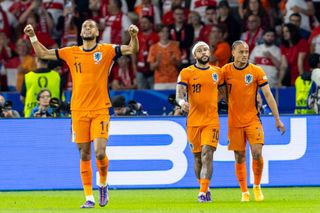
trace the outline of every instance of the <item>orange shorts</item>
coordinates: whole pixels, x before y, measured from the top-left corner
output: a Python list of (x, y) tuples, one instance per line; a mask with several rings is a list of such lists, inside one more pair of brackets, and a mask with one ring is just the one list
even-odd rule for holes
[(245, 127), (229, 127), (228, 132), (228, 138), (229, 142), (228, 149), (230, 150), (241, 151), (245, 151), (246, 149), (246, 141), (248, 140), (250, 145), (251, 144), (264, 144), (264, 132), (261, 123), (256, 123), (258, 124), (253, 124), (249, 126)]
[(202, 146), (204, 145), (208, 145), (213, 147), (217, 147), (219, 138), (220, 127), (219, 127), (215, 125), (207, 125), (209, 126), (193, 127), (187, 127), (187, 135), (189, 143), (190, 146), (193, 153), (197, 153), (202, 151)]
[(103, 138), (108, 139), (109, 131), (109, 125), (110, 119), (109, 110), (107, 109), (101, 109), (103, 110), (85, 111), (72, 111), (72, 116), (71, 114), (72, 122), (72, 141), (78, 143), (83, 143), (92, 141), (96, 138)]

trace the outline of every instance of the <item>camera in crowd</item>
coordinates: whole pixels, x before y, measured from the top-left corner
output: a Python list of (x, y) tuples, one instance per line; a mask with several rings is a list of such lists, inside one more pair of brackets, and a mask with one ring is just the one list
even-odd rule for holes
[(188, 113), (186, 112), (184, 112), (181, 107), (176, 101), (176, 95), (174, 94), (172, 94), (168, 96), (168, 102), (173, 106), (173, 110), (167, 114), (170, 116), (184, 116)]
[(117, 96), (114, 96), (112, 99), (112, 104), (114, 112), (114, 116), (146, 116), (148, 115), (147, 111), (143, 110), (143, 108), (142, 104), (134, 100), (130, 100), (126, 106), (126, 101), (124, 96), (120, 95)]
[(49, 104), (53, 111), (56, 116), (56, 117), (63, 116), (67, 116), (71, 114), (70, 105), (70, 103), (62, 100), (58, 98), (51, 98)]
[(4, 112), (5, 111), (11, 110), (12, 108), (12, 101), (5, 101), (4, 103), (0, 103), (0, 117), (3, 117), (1, 118), (5, 117)]

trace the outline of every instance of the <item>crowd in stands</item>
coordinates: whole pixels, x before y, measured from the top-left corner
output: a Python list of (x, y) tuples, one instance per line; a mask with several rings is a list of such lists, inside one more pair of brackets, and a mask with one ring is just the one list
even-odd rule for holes
[[(133, 89), (154, 89), (158, 90), (175, 89), (177, 77), (182, 68), (189, 66), (194, 60), (190, 52), (192, 45), (199, 40), (207, 42), (210, 46), (212, 51), (210, 64), (221, 67), (232, 60), (231, 53), (231, 46), (234, 41), (240, 39), (247, 42), (251, 51), (250, 62), (262, 66), (266, 73), (271, 87), (295, 86), (296, 80), (305, 73), (312, 71), (308, 62), (311, 55), (320, 53), (320, 0), (314, 0), (177, 0), (1, 0), (0, 5), (0, 91), (18, 91), (24, 99), (27, 93), (25, 84), (27, 73), (39, 69), (38, 62), (31, 47), (31, 43), (23, 33), (23, 28), (30, 23), (35, 29), (39, 41), (48, 48), (55, 48), (81, 44), (80, 32), (83, 21), (87, 19), (92, 19), (96, 21), (100, 30), (99, 41), (108, 43), (125, 44), (129, 41), (128, 26), (135, 23), (140, 29), (138, 36), (140, 48), (138, 54), (132, 57), (124, 56), (118, 59), (110, 73), (109, 82), (110, 88), (114, 90)], [(62, 90), (73, 88), (67, 65), (62, 64), (56, 72), (60, 74)]]

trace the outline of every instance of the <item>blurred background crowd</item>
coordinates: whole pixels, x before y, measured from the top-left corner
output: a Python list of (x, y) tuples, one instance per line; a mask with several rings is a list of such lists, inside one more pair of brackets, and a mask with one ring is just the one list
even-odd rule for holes
[(303, 109), (307, 103), (306, 96), (310, 96), (309, 92), (313, 87), (313, 94), (318, 89), (316, 77), (312, 76), (312, 70), (320, 68), (320, 0), (181, 0), (1, 0), (0, 5), (0, 91), (7, 92), (17, 92), (21, 94), (21, 99), (25, 105), (23, 114), (27, 117), (31, 116), (32, 109), (38, 105), (41, 98), (39, 94), (41, 89), (47, 88), (52, 98), (64, 99), (63, 91), (73, 88), (68, 68), (64, 63), (41, 60), (35, 57), (30, 42), (23, 33), (23, 28), (30, 23), (35, 29), (39, 41), (48, 48), (57, 48), (74, 45), (81, 45), (81, 39), (79, 35), (83, 21), (90, 18), (97, 22), (100, 30), (99, 41), (108, 43), (121, 44), (126, 44), (129, 40), (128, 28), (130, 24), (136, 24), (140, 30), (138, 34), (140, 47), (138, 54), (132, 57), (120, 57), (111, 71), (109, 79), (110, 89), (115, 90), (143, 89), (166, 90), (174, 90), (178, 74), (181, 69), (188, 66), (194, 62), (190, 51), (194, 42), (201, 40), (206, 42), (210, 45), (212, 53), (210, 61), (212, 65), (221, 67), (232, 60), (231, 53), (231, 46), (234, 41), (240, 39), (248, 43), (250, 50), (250, 62), (262, 66), (268, 77), (271, 88), (291, 87), (296, 86), (296, 95), (300, 95), (300, 104)]

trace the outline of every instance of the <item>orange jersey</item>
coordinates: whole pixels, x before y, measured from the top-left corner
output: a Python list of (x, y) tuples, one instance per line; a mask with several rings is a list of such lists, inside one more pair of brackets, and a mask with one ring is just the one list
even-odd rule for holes
[(108, 91), (108, 76), (116, 55), (120, 55), (120, 48), (114, 46), (110, 44), (98, 44), (91, 50), (83, 50), (81, 46), (75, 46), (62, 48), (57, 50), (57, 58), (64, 60), (68, 64), (72, 77), (73, 83), (71, 105), (71, 110), (98, 110), (111, 107), (111, 104)]
[(234, 127), (245, 127), (255, 123), (260, 122), (259, 114), (258, 112), (256, 103), (258, 88), (267, 84), (267, 78), (265, 72), (258, 66), (249, 63), (246, 67), (242, 69), (238, 69), (234, 67), (233, 63), (229, 63), (222, 67), (221, 69), (226, 84), (228, 89), (228, 120), (229, 126)]
[(194, 64), (181, 71), (178, 80), (178, 84), (186, 85), (187, 89), (188, 101), (190, 105), (190, 109), (188, 115), (187, 126), (196, 126), (215, 125), (219, 126), (218, 111), (217, 102), (218, 104), (218, 85), (224, 82), (221, 77), (221, 73), (220, 68), (212, 66), (206, 69), (197, 68)]

